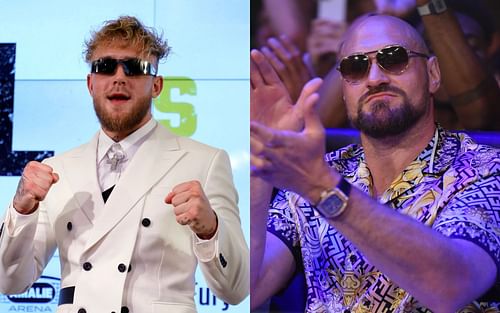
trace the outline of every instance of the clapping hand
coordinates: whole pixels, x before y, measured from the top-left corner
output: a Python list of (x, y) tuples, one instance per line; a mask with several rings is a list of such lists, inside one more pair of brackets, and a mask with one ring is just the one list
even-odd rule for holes
[(325, 146), (325, 132), (314, 106), (318, 98), (315, 88), (319, 87), (320, 79), (309, 83), (304, 89), (296, 106), (301, 108), (303, 128), (299, 130), (295, 129), (278, 129), (267, 126), (255, 120), (251, 122), (251, 175), (260, 177), (274, 186), (292, 190), (311, 200), (319, 194), (318, 190), (323, 188), (321, 184), (321, 177), (329, 177), (324, 173), (329, 169), (324, 160)]

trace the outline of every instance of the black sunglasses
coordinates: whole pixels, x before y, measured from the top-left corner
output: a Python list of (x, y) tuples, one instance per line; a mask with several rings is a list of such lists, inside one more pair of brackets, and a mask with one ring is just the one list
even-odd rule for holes
[(391, 74), (401, 74), (408, 68), (409, 58), (412, 57), (423, 57), (428, 59), (430, 57), (423, 53), (416, 52), (399, 45), (390, 45), (378, 50), (371, 51), (363, 53), (358, 53), (347, 56), (341, 60), (337, 69), (346, 81), (352, 83), (359, 83), (367, 74), (370, 68), (371, 64), (370, 58), (368, 56), (369, 54), (376, 53), (376, 63), (381, 69)]
[(124, 59), (105, 58), (101, 58), (96, 60), (91, 63), (91, 73), (94, 73), (108, 75), (113, 75), (116, 71), (118, 64), (122, 65), (124, 72), (126, 76), (134, 76), (147, 75), (156, 76), (157, 72), (154, 66), (150, 62), (136, 58)]

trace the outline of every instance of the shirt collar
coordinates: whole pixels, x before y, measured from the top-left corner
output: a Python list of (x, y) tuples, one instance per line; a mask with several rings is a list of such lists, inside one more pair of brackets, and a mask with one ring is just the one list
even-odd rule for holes
[[(383, 194), (382, 198), (384, 202), (396, 197), (406, 189), (422, 180), (432, 180), (440, 176), (449, 168), (457, 154), (460, 147), (460, 140), (458, 135), (444, 130), (441, 126), (437, 125), (435, 133), (428, 144), (416, 158), (408, 166)], [(328, 155), (326, 159), (331, 165), (336, 167), (339, 172), (367, 193), (371, 193), (373, 183), (371, 174), (366, 163), (364, 152), (361, 145), (351, 145), (337, 151), (333, 154)], [(394, 192), (396, 185), (403, 186), (398, 181), (403, 181), (406, 188), (398, 188), (398, 192)]]
[[(142, 141), (142, 139), (150, 133), (155, 127), (157, 123), (152, 117), (146, 124), (142, 126), (131, 134), (125, 138), (118, 142), (122, 148), (125, 152), (132, 146), (137, 143)], [(97, 164), (102, 160), (109, 149), (115, 142), (115, 141), (106, 134), (101, 128), (99, 132), (98, 144), (97, 153)]]

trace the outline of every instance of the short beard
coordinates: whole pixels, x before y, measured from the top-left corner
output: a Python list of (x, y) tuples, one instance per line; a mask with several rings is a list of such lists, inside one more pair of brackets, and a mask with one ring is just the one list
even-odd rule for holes
[(131, 111), (124, 114), (119, 114), (110, 112), (106, 110), (105, 106), (98, 103), (94, 100), (94, 107), (96, 115), (100, 123), (102, 128), (108, 131), (117, 133), (130, 132), (130, 133), (136, 130), (145, 117), (150, 111), (151, 107), (151, 103), (150, 99), (140, 99), (137, 106), (133, 107)]
[[(411, 103), (404, 91), (395, 87), (387, 85), (382, 85), (371, 90), (365, 94), (359, 99), (358, 104), (357, 118), (351, 120), (352, 125), (370, 137), (378, 139), (395, 136), (404, 133), (413, 127), (421, 118), (426, 112), (427, 105), (417, 106)], [(383, 91), (389, 91), (403, 96), (403, 102), (399, 106), (392, 108), (386, 101), (377, 101), (371, 104), (373, 109), (367, 113), (362, 110), (363, 103), (366, 98), (371, 95)], [(425, 100), (426, 95), (423, 96)]]

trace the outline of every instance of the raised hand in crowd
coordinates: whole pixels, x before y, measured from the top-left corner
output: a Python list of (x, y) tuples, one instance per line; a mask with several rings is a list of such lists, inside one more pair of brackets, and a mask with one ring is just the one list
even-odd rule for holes
[(293, 43), (288, 36), (282, 35), (279, 37), (272, 37), (267, 40), (267, 45), (261, 48), (261, 51), (266, 57), (280, 78), (283, 82), (289, 93), (293, 102), (297, 101), (301, 91), (306, 82), (310, 80), (312, 76), (303, 59), (303, 55), (298, 46)]
[(346, 23), (333, 22), (325, 19), (317, 19), (312, 22), (311, 32), (308, 39), (308, 50), (311, 66), (319, 77), (324, 77), (324, 82), (319, 91), (320, 96), (316, 107), (320, 115), (322, 123), (326, 127), (346, 127), (348, 123), (345, 106), (342, 96), (341, 83), (341, 76), (335, 68), (338, 58), (339, 49), (342, 39), (347, 27)]
[(315, 74), (320, 77), (325, 77), (335, 66), (342, 37), (346, 30), (347, 24), (342, 22), (335, 22), (325, 19), (319, 19), (319, 18), (312, 21), (311, 28), (307, 41), (307, 46), (312, 68), (313, 68)]
[(283, 34), (287, 35), (290, 40), (296, 44), (301, 51), (306, 51), (306, 40), (309, 29), (309, 24), (313, 16), (315, 8), (315, 1), (305, 0), (262, 0), (263, 8), (261, 14), (270, 35), (276, 37)]
[[(449, 8), (435, 14), (426, 14), (421, 17), (424, 31), (432, 50), (438, 58), (442, 75), (442, 82), (440, 90), (435, 95), (435, 103), (436, 119), (440, 124), (449, 129), (490, 130), (500, 129), (500, 125), (497, 121), (500, 117), (500, 107), (497, 102), (500, 96), (500, 91), (493, 74), (488, 72), (485, 46), (484, 51), (478, 51), (475, 40), (470, 41), (468, 38), (477, 34), (467, 34), (468, 23), (478, 23), (474, 31), (485, 32), (470, 12), (466, 12), (468, 7), (478, 11), (485, 10), (483, 2), (471, 3), (463, 1), (448, 2)], [(395, 1), (383, 0), (374, 0), (379, 12), (399, 16), (405, 16), (419, 7), (427, 4), (430, 0), (399, 0)], [(460, 13), (453, 10), (460, 8)], [(481, 14), (487, 16), (486, 11)]]
[[(421, 16), (427, 38), (430, 42), (431, 48), (438, 58), (442, 75), (443, 86), (451, 104), (451, 108), (456, 118), (453, 124), (444, 126), (451, 128), (477, 129), (484, 130), (499, 129), (500, 107), (498, 103), (500, 92), (492, 74), (485, 68), (485, 63), (468, 43), (460, 24), (452, 10), (448, 9), (439, 14), (432, 14)], [(420, 6), (426, 4), (429, 0), (417, 0), (415, 5)], [(437, 114), (438, 122), (441, 117)]]

